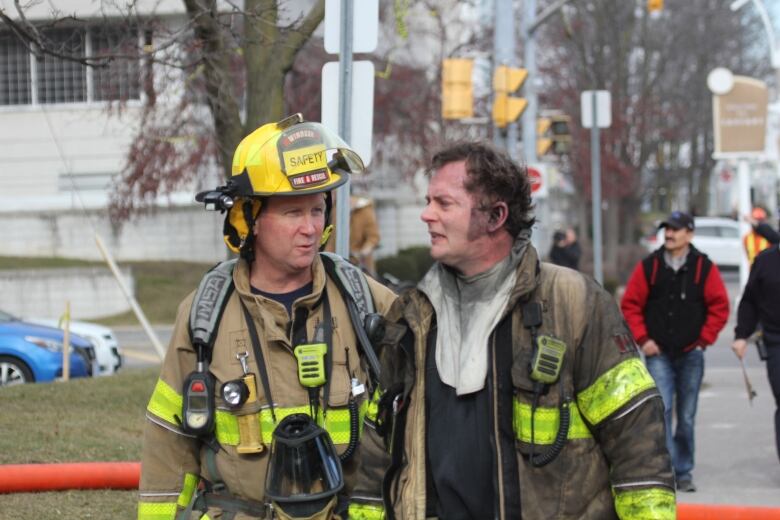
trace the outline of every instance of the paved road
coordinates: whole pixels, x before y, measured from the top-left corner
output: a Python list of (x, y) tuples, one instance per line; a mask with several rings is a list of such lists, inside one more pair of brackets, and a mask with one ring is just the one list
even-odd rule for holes
[[(716, 344), (707, 350), (704, 384), (700, 397), (696, 434), (696, 465), (693, 476), (699, 490), (695, 493), (678, 494), (679, 502), (768, 506), (780, 507), (780, 463), (773, 444), (773, 422), (774, 400), (768, 384), (764, 365), (752, 347), (746, 359), (747, 373), (758, 395), (750, 406), (747, 396), (742, 373), (736, 358), (730, 350), (730, 343), (733, 338), (734, 312)], [(118, 338), (125, 351), (127, 368), (159, 364), (156, 353), (140, 327), (116, 328)], [(736, 297), (738, 278), (735, 273), (725, 273), (724, 277), (733, 302)], [(163, 344), (167, 345), (172, 327), (159, 325), (155, 330)]]

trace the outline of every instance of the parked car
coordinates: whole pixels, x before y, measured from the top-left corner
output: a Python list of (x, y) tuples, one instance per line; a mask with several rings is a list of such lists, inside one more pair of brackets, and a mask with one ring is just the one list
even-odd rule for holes
[[(71, 321), (69, 325), (69, 330), (74, 333), (88, 340), (94, 348), (97, 365), (97, 370), (95, 375), (109, 375), (113, 374), (122, 366), (123, 360), (122, 354), (115, 335), (110, 328), (100, 325), (92, 323), (80, 321)], [(29, 318), (29, 322), (57, 328), (61, 328), (58, 320), (50, 320)]]
[[(738, 222), (732, 219), (716, 217), (694, 217), (695, 227), (693, 245), (708, 256), (716, 265), (729, 269), (738, 269), (742, 257), (745, 253), (740, 235)], [(646, 246), (651, 252), (664, 244), (664, 229), (659, 229), (656, 234), (646, 240)]]
[[(31, 382), (48, 382), (63, 377), (63, 351), (64, 334), (61, 330), (22, 321), (7, 313), (0, 311), (0, 387)], [(70, 378), (89, 377), (94, 372), (95, 352), (91, 344), (85, 339), (74, 334), (69, 337), (72, 350), (70, 357)]]

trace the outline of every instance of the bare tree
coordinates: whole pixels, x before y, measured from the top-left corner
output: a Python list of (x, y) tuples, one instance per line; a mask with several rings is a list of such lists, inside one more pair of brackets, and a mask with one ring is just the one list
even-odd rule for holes
[(767, 68), (759, 65), (766, 57), (757, 51), (754, 20), (743, 21), (718, 0), (668, 0), (659, 18), (646, 13), (644, 2), (627, 2), (620, 0), (596, 0), (588, 2), (576, 2), (544, 30), (542, 49), (546, 85), (542, 103), (573, 115), (571, 173), (578, 190), (589, 197), (581, 199), (582, 215), (586, 214), (591, 187), (589, 134), (579, 127), (579, 93), (585, 90), (606, 89), (612, 93), (613, 125), (601, 134), (602, 190), (605, 202), (605, 267), (612, 276), (617, 276), (618, 244), (634, 243), (640, 230), (640, 207), (650, 204), (661, 210), (668, 210), (668, 201), (658, 201), (657, 194), (684, 191), (690, 197), (690, 208), (704, 213), (710, 172), (713, 166), (710, 95), (706, 88), (706, 74), (716, 66), (728, 66), (739, 72), (766, 76)]

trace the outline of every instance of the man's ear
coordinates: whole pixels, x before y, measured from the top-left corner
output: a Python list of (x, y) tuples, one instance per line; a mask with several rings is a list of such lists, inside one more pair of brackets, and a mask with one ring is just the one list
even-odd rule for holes
[(494, 204), (490, 211), (488, 219), (488, 232), (494, 232), (503, 227), (508, 217), (508, 207), (506, 203), (502, 201), (494, 203)]

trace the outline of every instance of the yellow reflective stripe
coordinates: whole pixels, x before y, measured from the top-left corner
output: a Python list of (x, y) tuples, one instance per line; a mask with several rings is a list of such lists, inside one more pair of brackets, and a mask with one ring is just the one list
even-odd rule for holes
[(139, 502), (138, 507), (138, 520), (174, 520), (176, 513), (177, 507), (176, 503)]
[(173, 416), (181, 416), (183, 399), (179, 393), (161, 379), (158, 380), (147, 407), (147, 411), (152, 414), (172, 424), (180, 424)]
[(348, 518), (351, 520), (384, 520), (385, 514), (383, 506), (366, 504), (350, 503), (348, 510)]
[[(335, 409), (330, 407), (323, 425), (321, 409), (316, 422), (329, 433), (334, 444), (348, 444), (350, 436), (350, 414), (348, 409), (344, 408)], [(239, 445), (238, 417), (227, 411), (217, 410), (216, 417), (216, 438), (221, 445)], [(277, 422), (273, 421), (273, 416), (268, 408), (261, 410), (260, 415), (262, 438), (263, 443), (270, 444), (272, 440), (272, 434), (278, 422), (290, 415), (298, 413), (309, 414), (310, 410), (309, 406), (281, 408), (276, 406), (275, 411)], [(359, 407), (358, 412), (359, 435), (362, 433), (362, 422), (368, 408), (367, 401), (364, 400)]]
[(638, 357), (628, 359), (615, 366), (602, 375), (589, 387), (578, 394), (577, 401), (583, 415), (591, 424), (596, 425), (622, 407), (639, 394), (655, 386), (654, 381), (641, 361)]
[[(537, 407), (534, 414), (534, 436), (533, 440), (535, 444), (552, 444), (557, 435), (560, 422), (560, 412), (558, 408), (542, 407)], [(513, 424), (516, 437), (519, 441), (531, 443), (531, 404), (520, 402), (515, 396), (513, 410)], [(569, 406), (570, 416), (570, 424), (567, 439), (573, 439), (589, 438), (592, 436), (588, 428), (583, 421), (576, 404), (572, 402)]]
[(378, 413), (378, 408), (379, 402), (381, 398), (381, 392), (380, 388), (376, 388), (371, 398), (368, 403), (367, 408), (366, 415), (366, 419), (372, 422), (376, 422), (376, 420)]
[(639, 520), (643, 519), (666, 520), (674, 520), (676, 516), (676, 505), (674, 492), (661, 488), (650, 488), (641, 490), (617, 492), (615, 498), (615, 508), (619, 518), (623, 520)]
[(185, 473), (182, 490), (177, 501), (177, 504), (182, 507), (187, 507), (189, 504), (200, 480), (199, 476), (191, 473)]

